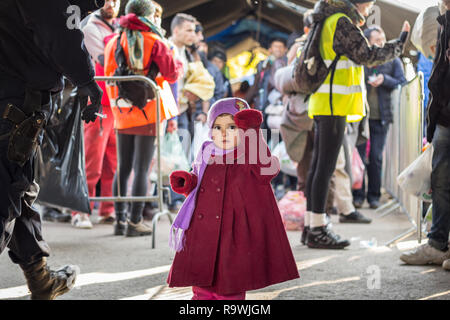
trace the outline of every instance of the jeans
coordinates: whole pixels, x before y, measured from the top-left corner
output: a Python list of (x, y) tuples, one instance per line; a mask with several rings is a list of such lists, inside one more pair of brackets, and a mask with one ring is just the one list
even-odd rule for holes
[(433, 155), (432, 164), (431, 187), (432, 187), (432, 202), (433, 206), (432, 213), (432, 224), (430, 233), (428, 235), (430, 245), (439, 250), (446, 251), (448, 247), (448, 243), (450, 230), (450, 128), (437, 125), (433, 140), (434, 151)]
[[(389, 129), (389, 125), (383, 125), (380, 120), (369, 120), (370, 134), (370, 150), (368, 162), (366, 167), (368, 179), (367, 199), (369, 203), (379, 201), (381, 194), (382, 176), (383, 154), (386, 142), (387, 134)], [(356, 201), (363, 201), (366, 197), (365, 185), (366, 185), (364, 178), (362, 188), (353, 192), (355, 202)], [(365, 158), (365, 154), (366, 144), (364, 144), (357, 147), (364, 162)]]

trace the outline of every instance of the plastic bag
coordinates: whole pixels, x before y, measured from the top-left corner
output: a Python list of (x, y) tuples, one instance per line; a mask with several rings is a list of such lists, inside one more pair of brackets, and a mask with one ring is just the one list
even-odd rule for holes
[(196, 159), (198, 153), (203, 143), (208, 140), (211, 140), (209, 136), (209, 130), (210, 130), (207, 124), (204, 124), (200, 121), (196, 121), (194, 127), (194, 136), (192, 141), (191, 150), (191, 160)]
[(286, 230), (291, 231), (302, 231), (304, 227), (304, 217), (306, 210), (306, 199), (304, 195), (301, 191), (289, 191), (279, 202), (278, 204), (284, 226)]
[(432, 202), (431, 183), (432, 162), (433, 152), (433, 145), (430, 144), (424, 152), (412, 163), (397, 177), (397, 181), (401, 189), (407, 193), (415, 196), (426, 202)]
[(358, 150), (354, 147), (352, 158), (352, 174), (353, 182), (352, 189), (354, 190), (358, 190), (362, 188), (364, 177), (365, 171), (365, 167), (363, 162), (359, 154)]
[[(178, 133), (175, 131), (171, 133), (167, 132), (162, 140), (161, 147), (161, 168), (162, 176), (168, 177), (173, 171), (178, 170), (190, 171), (190, 166), (188, 161), (183, 150), (182, 145)], [(155, 170), (156, 168), (156, 161), (155, 163)]]
[(36, 180), (40, 187), (40, 191), (38, 196), (37, 201), (43, 204), (53, 207), (65, 208), (74, 211), (86, 213), (90, 213), (89, 196), (85, 172), (85, 158), (83, 144), (83, 127), (81, 119), (80, 105), (76, 89), (71, 92), (70, 97), (65, 104), (62, 103), (62, 93), (54, 104), (54, 112), (50, 119), (48, 124), (45, 129), (42, 143), (37, 152), (36, 165)]
[(278, 157), (279, 161), (280, 161), (281, 171), (286, 174), (296, 177), (297, 177), (297, 163), (291, 160), (286, 150), (285, 143), (282, 141), (275, 147), (272, 153), (272, 155)]

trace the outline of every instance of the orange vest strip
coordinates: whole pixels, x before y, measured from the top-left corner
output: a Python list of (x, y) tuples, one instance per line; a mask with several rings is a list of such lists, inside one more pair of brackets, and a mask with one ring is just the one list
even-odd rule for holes
[[(143, 126), (150, 124), (156, 123), (156, 99), (150, 100), (144, 108), (147, 119), (142, 111), (138, 107), (134, 107), (122, 99), (117, 102), (118, 94), (118, 87), (113, 83), (107, 83), (106, 86), (107, 93), (110, 100), (112, 110), (114, 117), (114, 127), (117, 129), (125, 129)], [(157, 77), (156, 82), (160, 89), (161, 97), (160, 120), (170, 119), (178, 115), (178, 110), (176, 102), (171, 91), (170, 84), (161, 77)], [(118, 35), (115, 35), (107, 44), (105, 50), (105, 76), (113, 76), (118, 66), (115, 60), (115, 53)], [(152, 32), (142, 32), (144, 39), (144, 65), (150, 68), (150, 64), (151, 55), (155, 41), (161, 39)], [(124, 32), (120, 42), (124, 50), (125, 56), (128, 62), (129, 57), (127, 39)], [(141, 74), (147, 74), (149, 69), (144, 69)]]

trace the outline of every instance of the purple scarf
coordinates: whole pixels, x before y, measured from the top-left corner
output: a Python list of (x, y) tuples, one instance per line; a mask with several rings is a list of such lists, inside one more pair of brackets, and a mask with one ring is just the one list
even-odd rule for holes
[(205, 141), (203, 144), (193, 164), (193, 168), (192, 173), (198, 177), (197, 185), (187, 197), (179, 211), (176, 218), (171, 227), (169, 238), (169, 246), (177, 252), (183, 250), (185, 239), (185, 232), (189, 227), (193, 213), (194, 213), (196, 205), (197, 193), (202, 181), (203, 175), (210, 159), (212, 154), (222, 156), (235, 151), (237, 149), (228, 150), (224, 150), (216, 147), (212, 141)]

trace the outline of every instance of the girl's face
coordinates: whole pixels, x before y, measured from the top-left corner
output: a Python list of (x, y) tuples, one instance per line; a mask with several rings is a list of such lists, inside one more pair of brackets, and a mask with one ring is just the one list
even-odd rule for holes
[(228, 114), (224, 114), (216, 118), (212, 130), (212, 139), (215, 145), (219, 148), (226, 150), (231, 150), (237, 147), (240, 143), (239, 132), (238, 128), (235, 123), (232, 115)]

